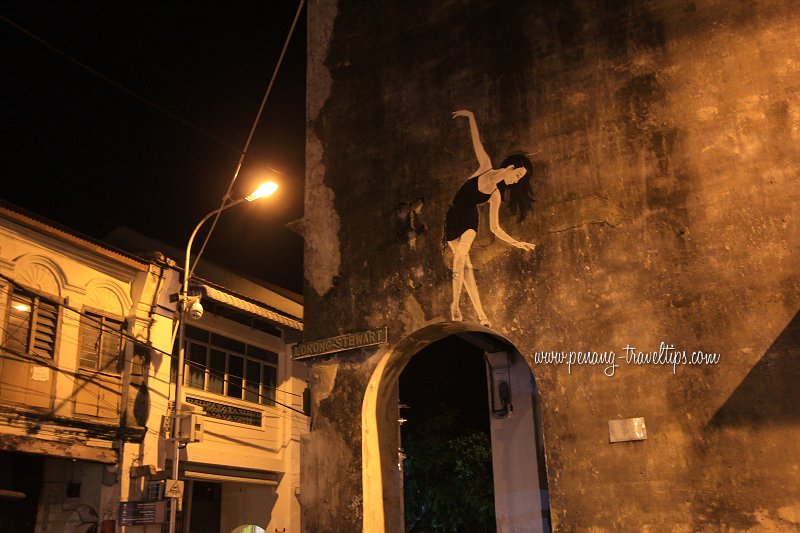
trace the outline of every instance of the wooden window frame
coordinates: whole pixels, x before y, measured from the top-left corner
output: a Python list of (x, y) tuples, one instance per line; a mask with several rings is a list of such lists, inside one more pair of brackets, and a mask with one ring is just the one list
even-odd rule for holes
[[(64, 304), (57, 298), (40, 294), (31, 289), (13, 285), (8, 287), (7, 306), (5, 321), (5, 328), (2, 345), (4, 349), (29, 356), (39, 357), (55, 361), (58, 350), (59, 337), (61, 326), (61, 308)], [(25, 321), (26, 337), (24, 341), (24, 350), (9, 345), (15, 296), (18, 301), (26, 300), (30, 307), (29, 314)], [(43, 313), (42, 306), (52, 306), (51, 314), (52, 332), (47, 335), (50, 339), (47, 343), (48, 348), (44, 350), (37, 347), (37, 339), (47, 326), (42, 321)], [(14, 339), (15, 343), (23, 344), (21, 339)]]
[[(208, 334), (207, 341), (199, 340), (187, 336), (185, 341), (184, 386), (200, 390), (236, 400), (266, 406), (275, 406), (275, 400), (280, 359), (279, 354), (267, 348), (196, 326), (191, 326)], [(211, 358), (212, 349), (221, 352), (225, 355), (225, 367), (222, 392), (210, 390)], [(200, 346), (205, 348), (205, 361), (203, 365), (203, 386), (199, 387), (191, 383), (190, 372), (200, 369), (191, 365), (200, 363), (191, 361), (190, 357), (192, 345)], [(243, 359), (243, 367), (240, 387), (241, 391), (238, 397), (229, 395), (230, 373), (230, 359), (232, 355)], [(248, 391), (247, 367), (251, 362), (260, 365), (259, 380), (257, 395), (257, 401), (247, 400), (247, 394), (256, 391)], [(214, 335), (243, 344), (245, 353), (241, 353), (230, 348), (214, 343), (212, 339)], [(250, 346), (276, 355), (276, 362), (272, 363), (265, 360), (247, 355)], [(266, 373), (265, 366), (274, 369), (274, 383), (272, 387), (268, 386), (265, 379)]]
[[(125, 344), (125, 321), (124, 317), (93, 308), (85, 307), (81, 313), (79, 326), (77, 363), (79, 369), (89, 372), (102, 373), (117, 376), (121, 374)], [(99, 325), (99, 335), (94, 354), (96, 358), (94, 367), (84, 366), (84, 354), (89, 352), (84, 350), (84, 337), (92, 325)], [(110, 357), (107, 361), (103, 360), (104, 350), (104, 338), (115, 333), (119, 336), (119, 343), (115, 359)], [(118, 326), (118, 329), (108, 326), (107, 322), (111, 322)], [(108, 364), (113, 360), (117, 360), (115, 365)]]

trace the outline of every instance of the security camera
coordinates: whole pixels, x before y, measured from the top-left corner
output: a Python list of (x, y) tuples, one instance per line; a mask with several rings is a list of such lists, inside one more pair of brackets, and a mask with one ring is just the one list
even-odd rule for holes
[(203, 315), (204, 311), (203, 307), (201, 304), (199, 299), (192, 301), (189, 309), (189, 313), (191, 318), (196, 320), (200, 319)]

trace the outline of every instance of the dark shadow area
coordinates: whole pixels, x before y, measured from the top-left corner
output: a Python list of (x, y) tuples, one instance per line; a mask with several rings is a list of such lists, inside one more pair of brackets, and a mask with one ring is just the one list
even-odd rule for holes
[[(146, 426), (149, 417), (151, 405), (150, 394), (149, 380), (152, 352), (150, 349), (140, 345), (134, 345), (134, 368), (139, 369), (139, 376), (132, 372), (132, 382), (135, 378), (139, 383), (131, 382), (131, 388), (136, 391), (133, 407), (133, 414), (135, 422), (138, 426), (142, 427)], [(124, 406), (125, 412), (128, 412), (128, 406)]]
[(446, 531), (478, 533), (495, 531), (495, 523), (491, 444), (485, 364), (482, 350), (462, 339), (452, 336), (432, 344), (413, 357), (400, 376), (399, 385), (401, 407), (400, 412), (401, 419), (407, 419), (401, 426), (401, 445), (404, 455), (403, 474), (406, 532)]
[(42, 456), (19, 453), (0, 451), (0, 533), (12, 533), (28, 531), (33, 531), (36, 522), (39, 494), (41, 489), (44, 460)]
[(709, 425), (713, 427), (734, 426), (752, 426), (800, 422), (800, 353), (800, 313), (798, 313), (778, 337), (710, 421)]

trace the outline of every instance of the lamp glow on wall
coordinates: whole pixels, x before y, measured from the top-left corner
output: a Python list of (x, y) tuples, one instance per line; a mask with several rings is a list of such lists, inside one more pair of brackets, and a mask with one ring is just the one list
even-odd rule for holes
[[(178, 301), (179, 321), (178, 345), (179, 347), (176, 374), (175, 396), (172, 429), (172, 438), (173, 446), (171, 479), (178, 481), (181, 442), (187, 442), (180, 433), (179, 417), (183, 414), (182, 398), (183, 390), (185, 351), (185, 328), (188, 317), (199, 318), (203, 315), (199, 296), (193, 297), (189, 295), (189, 281), (194, 268), (198, 263), (203, 249), (194, 260), (194, 265), (191, 264), (191, 250), (195, 237), (202, 226), (212, 217), (232, 207), (245, 202), (250, 202), (270, 196), (278, 190), (278, 184), (273, 181), (267, 181), (250, 194), (236, 200), (226, 200), (221, 207), (212, 211), (202, 218), (193, 231), (188, 241), (186, 249), (183, 282)], [(173, 497), (170, 509), (170, 533), (175, 533), (175, 527), (178, 499)]]

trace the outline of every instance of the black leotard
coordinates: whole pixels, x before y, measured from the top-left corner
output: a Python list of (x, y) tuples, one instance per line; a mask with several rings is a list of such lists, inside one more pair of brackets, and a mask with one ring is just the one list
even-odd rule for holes
[(445, 222), (445, 240), (448, 242), (460, 238), (463, 233), (469, 229), (477, 231), (479, 218), (478, 209), (478, 205), (487, 202), (491, 195), (481, 192), (478, 187), (478, 182), (479, 176), (474, 176), (466, 181), (456, 193), (446, 215)]

